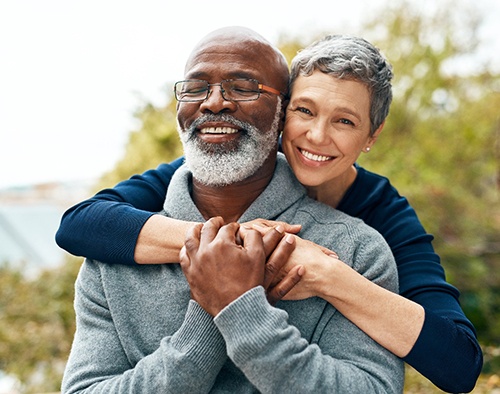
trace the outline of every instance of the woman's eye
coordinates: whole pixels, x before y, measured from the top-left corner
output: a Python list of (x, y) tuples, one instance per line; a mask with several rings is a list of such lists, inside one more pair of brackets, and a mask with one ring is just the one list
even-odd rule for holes
[(354, 126), (354, 123), (348, 119), (342, 118), (341, 120), (340, 118), (340, 123), (342, 123), (348, 125)]
[(297, 109), (296, 110), (303, 113), (310, 115), (311, 114), (311, 110), (310, 112), (307, 108), (301, 107), (297, 107)]

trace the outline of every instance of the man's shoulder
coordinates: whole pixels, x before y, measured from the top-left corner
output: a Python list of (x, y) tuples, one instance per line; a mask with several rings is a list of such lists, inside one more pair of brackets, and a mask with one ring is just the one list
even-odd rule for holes
[(343, 248), (356, 248), (361, 244), (368, 242), (374, 242), (386, 244), (385, 240), (379, 232), (366, 224), (361, 219), (350, 216), (325, 204), (316, 201), (306, 196), (299, 203), (293, 219), (293, 223), (301, 223), (303, 231), (302, 234), (317, 243), (329, 247), (339, 247), (341, 244)]
[(381, 234), (373, 228), (369, 226), (362, 220), (344, 213), (336, 209), (307, 197), (300, 201), (298, 208), (295, 213), (294, 223), (301, 223), (304, 236), (313, 241), (324, 246), (351, 249), (357, 249), (361, 246), (371, 242), (379, 245), (382, 249), (389, 250), (389, 247)]
[(300, 201), (298, 211), (309, 215), (314, 222), (323, 225), (337, 225), (341, 224), (348, 227), (359, 228), (362, 232), (366, 227), (367, 231), (374, 230), (368, 226), (360, 219), (349, 215), (330, 206), (312, 199), (312, 198), (307, 197)]
[(358, 218), (353, 217), (335, 209), (310, 199), (304, 199), (296, 213), (296, 219), (301, 222), (303, 230), (299, 236), (326, 247), (336, 252), (342, 261), (372, 281), (392, 291), (398, 291), (396, 265), (389, 246), (381, 234)]
[(143, 282), (152, 284), (155, 281), (165, 275), (177, 275), (181, 267), (176, 264), (163, 265), (158, 264), (152, 265), (142, 265), (136, 264), (132, 265), (126, 264), (112, 264), (86, 258), (83, 263), (80, 270), (79, 276), (87, 280), (92, 277), (97, 281), (102, 282), (106, 285), (114, 282), (113, 286), (117, 286), (117, 284), (122, 284), (125, 286), (129, 286), (133, 283)]

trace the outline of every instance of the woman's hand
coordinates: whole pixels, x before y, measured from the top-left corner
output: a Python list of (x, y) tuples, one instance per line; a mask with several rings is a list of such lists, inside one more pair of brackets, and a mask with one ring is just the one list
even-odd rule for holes
[(312, 242), (293, 235), (295, 242), (295, 248), (288, 259), (287, 263), (282, 267), (278, 275), (275, 276), (275, 282), (271, 286), (279, 286), (280, 281), (285, 281), (295, 271), (296, 267), (303, 267), (303, 272), (301, 278), (294, 287), (289, 290), (282, 298), (286, 300), (299, 300), (317, 296), (322, 298), (330, 285), (332, 276), (335, 275), (335, 269), (338, 263), (344, 264), (333, 251), (318, 245)]
[(280, 227), (284, 232), (292, 234), (298, 234), (300, 231), (302, 226), (299, 224), (289, 224), (285, 222), (279, 221), (275, 221), (263, 219), (256, 219), (251, 221), (240, 224), (244, 229), (248, 229), (252, 228), (258, 231), (263, 235), (272, 229), (277, 229), (275, 228)]
[[(269, 301), (273, 304), (281, 299), (292, 300), (299, 300), (315, 296), (322, 297), (325, 289), (329, 284), (328, 275), (332, 275), (331, 271), (335, 268), (335, 264), (342, 263), (335, 252), (292, 234), (288, 234), (288, 243), (294, 242), (294, 250), (289, 249), (279, 252), (279, 248), (283, 248), (282, 244), (278, 245), (272, 261), (268, 260), (266, 267), (266, 280), (273, 279), (267, 288)], [(251, 228), (260, 232), (264, 237), (276, 232), (292, 232), (296, 234), (300, 231), (301, 225), (292, 225), (282, 222), (272, 221), (261, 219), (256, 220), (242, 224), (243, 230)]]

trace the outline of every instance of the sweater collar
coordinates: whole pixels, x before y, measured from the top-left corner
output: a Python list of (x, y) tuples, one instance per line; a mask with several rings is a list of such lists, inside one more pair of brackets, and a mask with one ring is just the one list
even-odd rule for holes
[[(270, 182), (266, 188), (245, 212), (240, 217), (239, 222), (244, 222), (259, 218), (276, 218), (284, 211), (300, 199), (306, 196), (305, 188), (299, 183), (293, 174), (283, 154), (278, 153), (275, 171), (273, 176)], [(195, 205), (190, 194), (192, 183), (192, 174), (185, 164), (175, 172), (170, 183), (164, 205), (164, 213), (168, 216), (176, 219), (200, 222), (204, 222), (205, 220)]]

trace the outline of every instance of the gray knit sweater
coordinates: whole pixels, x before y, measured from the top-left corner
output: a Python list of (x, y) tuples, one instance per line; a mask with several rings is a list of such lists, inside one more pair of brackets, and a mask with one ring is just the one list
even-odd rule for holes
[[(401, 393), (403, 388), (403, 364), (401, 360), (377, 344), (325, 301), (317, 297), (299, 301), (282, 301), (275, 307), (269, 306), (262, 286), (252, 289), (230, 304), (213, 319), (190, 296), (188, 284), (178, 264), (146, 266), (109, 265), (87, 259), (81, 269), (76, 284), (75, 308), (77, 316), (77, 330), (61, 388), (64, 393), (82, 392), (115, 393), (254, 393)], [(260, 217), (302, 224), (301, 236), (336, 251), (340, 259), (373, 281), (393, 291), (397, 291), (397, 272), (390, 250), (381, 236), (362, 222), (308, 198), (303, 187), (295, 179), (283, 157), (279, 156), (275, 175), (267, 188), (241, 217), (242, 222)], [(193, 221), (204, 221), (190, 197), (190, 172), (182, 167), (172, 179), (165, 203), (165, 214), (175, 218)]]

